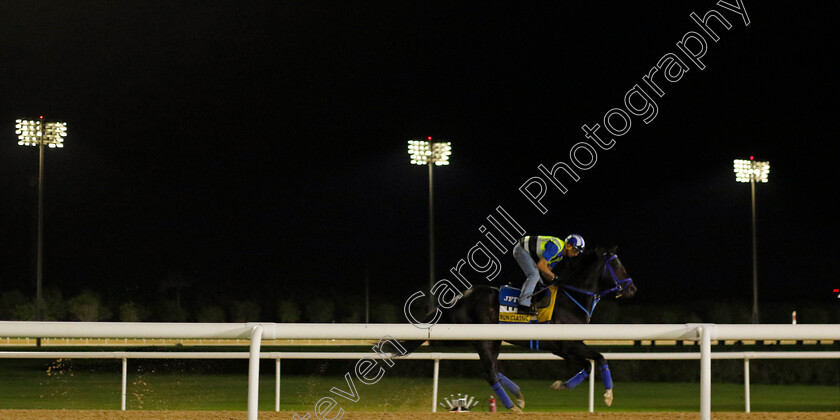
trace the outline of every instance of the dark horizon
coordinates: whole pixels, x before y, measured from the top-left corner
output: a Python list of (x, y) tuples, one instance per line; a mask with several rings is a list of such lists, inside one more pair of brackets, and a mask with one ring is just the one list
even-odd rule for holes
[[(713, 2), (593, 2), (569, 4), (390, 4), (323, 2), (196, 3), (46, 2), (43, 13), (34, 14), (23, 4), (7, 4), (0, 22), (4, 102), (0, 125), (0, 185), (4, 198), (0, 208), (0, 291), (18, 290), (34, 294), (37, 148), (18, 146), (13, 123), (19, 118), (67, 121), (69, 134), (62, 150), (46, 150), (44, 288), (59, 287), (66, 298), (90, 288), (117, 299), (158, 296), (168, 280), (183, 279), (185, 295), (206, 301), (308, 299), (330, 289), (338, 296), (364, 296), (364, 277), (369, 275), (371, 294), (401, 305), (414, 291), (428, 289), (428, 169), (409, 164), (407, 140), (428, 137), (452, 143), (451, 165), (435, 168), (436, 278), (451, 278), (450, 269), (493, 229), (487, 220), (500, 206), (530, 234), (582, 234), (588, 244), (619, 245), (618, 254), (639, 287), (638, 305), (721, 299), (752, 303), (752, 275), (749, 185), (736, 183), (731, 161), (751, 157), (771, 163), (770, 182), (756, 186), (760, 302), (839, 303), (831, 267), (837, 250), (836, 205), (824, 189), (839, 148), (830, 138), (837, 109), (830, 44), (837, 39), (836, 4), (817, 4), (801, 10), (775, 3), (744, 2), (748, 18)], [(581, 126), (600, 123), (611, 108), (627, 108), (623, 98), (636, 85), (649, 96), (656, 93), (643, 79), (668, 52), (685, 59), (688, 69), (677, 82), (659, 81), (664, 95), (651, 97), (658, 111), (648, 123), (633, 114), (630, 127), (606, 150), (587, 138)], [(570, 163), (569, 151), (582, 141), (590, 145), (598, 159), (575, 180), (564, 178), (565, 195), (548, 182), (544, 215), (519, 191), (523, 183), (558, 162)], [(676, 46), (692, 30), (707, 42), (702, 70)], [(498, 257), (503, 270), (491, 284), (521, 283), (523, 277), (508, 251)], [(710, 23), (719, 38), (716, 43), (692, 20), (716, 9), (732, 26)], [(469, 280), (480, 285), (482, 275), (465, 268)]]

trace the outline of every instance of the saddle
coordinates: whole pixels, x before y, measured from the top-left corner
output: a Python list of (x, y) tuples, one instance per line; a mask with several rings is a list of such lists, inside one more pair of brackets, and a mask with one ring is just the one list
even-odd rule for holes
[(518, 313), (517, 306), (521, 289), (509, 285), (505, 285), (500, 288), (499, 297), (499, 324), (506, 324), (535, 323), (545, 323), (550, 322), (556, 299), (558, 288), (557, 286), (550, 286), (531, 298), (536, 304), (536, 308), (538, 313), (536, 317)]

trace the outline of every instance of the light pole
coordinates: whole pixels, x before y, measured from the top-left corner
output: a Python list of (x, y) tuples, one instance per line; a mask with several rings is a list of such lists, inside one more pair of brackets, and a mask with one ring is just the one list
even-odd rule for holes
[[(18, 144), (24, 146), (35, 146), (39, 148), (38, 202), (37, 219), (37, 246), (36, 269), (36, 309), (35, 317), (36, 321), (42, 321), (42, 310), (41, 306), (42, 298), (43, 262), (43, 204), (44, 154), (45, 146), (51, 148), (62, 148), (64, 139), (67, 134), (67, 124), (63, 122), (45, 122), (41, 115), (38, 120), (26, 120), (20, 119), (16, 120), (16, 133), (18, 137)], [(40, 338), (37, 343), (40, 344)]]
[[(431, 291), (435, 281), (434, 220), (433, 191), (433, 170), (434, 166), (448, 165), (451, 152), (451, 142), (433, 142), (432, 137), (428, 137), (427, 140), (410, 140), (408, 143), (408, 150), (412, 164), (428, 166), (429, 184), (429, 282)], [(429, 304), (430, 310), (434, 308), (434, 299), (430, 292), (430, 300)]]
[(753, 302), (752, 321), (755, 325), (759, 322), (758, 299), (757, 258), (756, 210), (755, 199), (755, 184), (758, 182), (767, 183), (769, 174), (770, 166), (769, 162), (763, 162), (755, 161), (752, 155), (749, 160), (742, 160), (738, 159), (734, 160), (734, 170), (737, 182), (749, 182), (751, 191), (752, 238), (753, 286)]

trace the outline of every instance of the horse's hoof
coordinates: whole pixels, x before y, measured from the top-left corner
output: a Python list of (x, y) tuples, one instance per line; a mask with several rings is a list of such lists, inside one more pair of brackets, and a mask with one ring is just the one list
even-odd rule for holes
[(525, 414), (523, 410), (519, 407), (515, 405), (511, 408), (511, 411), (516, 414)]
[(559, 380), (557, 381), (556, 381), (551, 385), (551, 389), (556, 390), (563, 390), (568, 389), (564, 382)]
[(524, 396), (525, 395), (520, 392), (520, 394), (516, 396), (515, 405), (520, 408), (524, 410), (525, 406), (525, 401)]
[(605, 403), (607, 406), (611, 406), (613, 401), (613, 390), (611, 389), (606, 390), (606, 391), (604, 395), (604, 399)]

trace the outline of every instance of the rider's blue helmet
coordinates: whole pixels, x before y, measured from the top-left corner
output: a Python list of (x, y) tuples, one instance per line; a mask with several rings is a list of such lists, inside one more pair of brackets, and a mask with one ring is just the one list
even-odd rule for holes
[(585, 245), (585, 241), (581, 236), (576, 234), (571, 235), (567, 236), (564, 242), (569, 245), (573, 248), (580, 252), (583, 252)]

